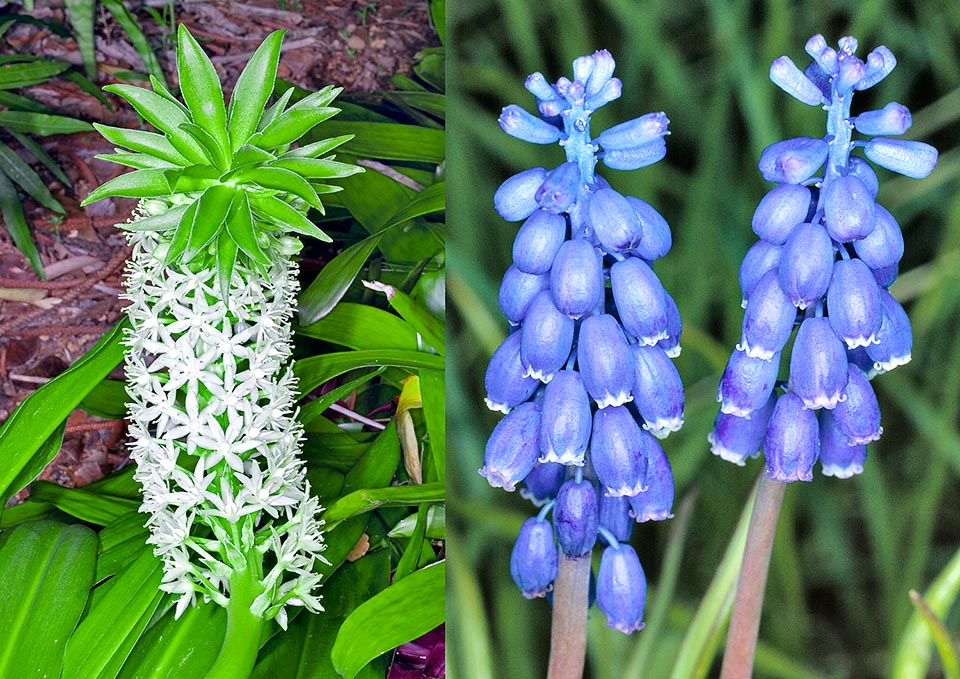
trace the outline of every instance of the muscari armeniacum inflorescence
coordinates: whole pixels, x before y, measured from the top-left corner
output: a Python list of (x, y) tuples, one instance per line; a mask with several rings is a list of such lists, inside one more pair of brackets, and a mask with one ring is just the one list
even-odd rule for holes
[(136, 168), (93, 191), (83, 204), (111, 196), (141, 198), (132, 220), (122, 225), (133, 250), (126, 277), (127, 312), (132, 328), (125, 340), (133, 460), (137, 463), (136, 479), (142, 484), (151, 544), (165, 566), (161, 588), (177, 597), (177, 618), (199, 596), (285, 626), (288, 605), (319, 611), (317, 561), (323, 561), (318, 500), (310, 491), (299, 455), (302, 428), (295, 417), (296, 379), (290, 367), (291, 319), (298, 287), (293, 256), (302, 246), (288, 231), (329, 240), (305, 215), (310, 207), (323, 210), (318, 194), (339, 190), (323, 182), (361, 170), (333, 159), (329, 152), (349, 136), (293, 147), (294, 141), (339, 110), (328, 106), (340, 90), (328, 87), (290, 106), (291, 88), (265, 109), (274, 87), (283, 31), (272, 33), (249, 59), (227, 108), (215, 68), (191, 35), (181, 25), (177, 61), (184, 105), (154, 80), (152, 91), (123, 84), (104, 88), (126, 99), (159, 133), (96, 125), (99, 132), (120, 148), (103, 159)]
[[(772, 62), (770, 80), (807, 105), (823, 107), (827, 114), (826, 135), (821, 138), (800, 137), (776, 143), (763, 150), (759, 168), (765, 180), (777, 183), (758, 204), (752, 224), (758, 239), (744, 258), (739, 274), (745, 310), (742, 337), (721, 379), (718, 397), (722, 407), (709, 438), (714, 454), (741, 465), (764, 448), (767, 476), (778, 481), (812, 480), (813, 466), (819, 458), (824, 474), (844, 478), (862, 472), (867, 444), (881, 436), (879, 405), (869, 380), (910, 360), (912, 343), (911, 327), (905, 311), (888, 290), (896, 278), (904, 246), (901, 230), (893, 216), (875, 201), (880, 183), (870, 163), (916, 179), (926, 177), (936, 165), (938, 151), (926, 143), (891, 138), (905, 133), (912, 121), (905, 106), (892, 101), (881, 109), (851, 114), (853, 93), (874, 86), (892, 71), (897, 61), (887, 47), (877, 47), (864, 61), (856, 57), (857, 39), (842, 37), (836, 51), (818, 34), (805, 44), (812, 61), (803, 72), (786, 55)], [(782, 353), (796, 326), (797, 330), (789, 362), (787, 382), (778, 382)], [(854, 141), (854, 130), (865, 138)], [(859, 149), (866, 158), (851, 153)]]
[(611, 169), (632, 171), (663, 159), (668, 120), (663, 113), (652, 113), (609, 128), (593, 139), (590, 132), (590, 114), (621, 95), (621, 82), (613, 76), (615, 61), (603, 50), (573, 61), (574, 78), (550, 83), (538, 72), (526, 79), (526, 88), (536, 97), (539, 116), (514, 105), (505, 107), (498, 122), (506, 133), (537, 145), (560, 142), (567, 160), (553, 169), (534, 167), (505, 180), (493, 198), (498, 212), (507, 221), (523, 221), (513, 246), (513, 263), (503, 278), (498, 302), (512, 329), (492, 358), (485, 376), (488, 407), (506, 414), (490, 436), (481, 473), (491, 485), (511, 491), (522, 482), (521, 494), (543, 509), (523, 524), (512, 553), (511, 573), (526, 598), (542, 596), (552, 587), (560, 559), (588, 558), (599, 537), (607, 543), (597, 576), (596, 600), (609, 626), (627, 633), (641, 629), (647, 584), (637, 555), (629, 543), (633, 523), (670, 518), (674, 491), (671, 466), (658, 440), (681, 427), (684, 403), (681, 379), (670, 358), (679, 355), (680, 319), (676, 306), (650, 265), (669, 251), (671, 232), (663, 217), (647, 202), (616, 192), (595, 170), (598, 158)]

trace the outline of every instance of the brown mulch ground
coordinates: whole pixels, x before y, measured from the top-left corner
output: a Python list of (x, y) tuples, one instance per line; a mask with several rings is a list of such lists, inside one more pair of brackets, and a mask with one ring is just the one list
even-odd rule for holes
[[(123, 304), (116, 298), (122, 287), (121, 277), (128, 250), (115, 223), (126, 221), (135, 201), (106, 199), (82, 210), (78, 201), (92, 189), (121, 172), (122, 167), (93, 158), (113, 148), (95, 133), (49, 137), (42, 142), (71, 178), (72, 187), (65, 187), (41, 168), (55, 198), (68, 210), (62, 221), (25, 198), (24, 206), (49, 279), (41, 283), (2, 228), (0, 232), (0, 422), (41, 383), (63, 371), (87, 351), (120, 317)], [(416, 51), (438, 43), (424, 0), (259, 0), (252, 2), (203, 2), (186, 0), (175, 3), (175, 16), (201, 40), (225, 83), (233, 83), (255, 47), (274, 29), (287, 29), (279, 76), (313, 91), (331, 82), (354, 94), (389, 89), (393, 74), (410, 74)], [(123, 422), (102, 420), (77, 411), (70, 418), (62, 451), (41, 477), (66, 486), (81, 486), (100, 478), (126, 461)], [(114, 125), (137, 127), (137, 116), (116, 97), (113, 112), (66, 80), (58, 79), (23, 92), (66, 114)], [(145, 70), (122, 29), (101, 8), (97, 16), (97, 57), (101, 87), (111, 82), (111, 72)], [(81, 63), (76, 43), (33, 25), (16, 24), (4, 35), (7, 45), (0, 41), (0, 53), (13, 50)], [(144, 11), (137, 15), (171, 83), (176, 83), (173, 38)], [(63, 3), (38, 1), (34, 17), (64, 22)], [(123, 378), (120, 368), (111, 377)], [(144, 5), (162, 5), (148, 0)]]

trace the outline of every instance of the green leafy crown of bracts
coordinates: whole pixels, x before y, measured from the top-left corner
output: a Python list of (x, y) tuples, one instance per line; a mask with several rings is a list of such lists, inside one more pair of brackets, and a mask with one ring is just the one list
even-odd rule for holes
[(356, 174), (363, 168), (334, 160), (329, 151), (352, 138), (349, 134), (290, 149), (292, 144), (319, 123), (340, 112), (329, 105), (343, 88), (326, 87), (288, 107), (293, 88), (286, 90), (270, 108), (265, 107), (274, 89), (283, 31), (273, 32), (253, 54), (238, 79), (228, 107), (225, 103), (221, 85), (213, 64), (187, 29), (179, 26), (177, 64), (184, 105), (152, 76), (153, 90), (118, 83), (103, 88), (124, 98), (158, 133), (95, 124), (96, 129), (119, 149), (100, 158), (135, 168), (95, 189), (81, 205), (112, 196), (142, 198), (173, 197), (171, 209), (120, 226), (131, 230), (174, 231), (162, 256), (166, 264), (209, 266), (215, 258), (221, 290), (226, 291), (238, 256), (244, 255), (264, 274), (281, 249), (270, 245), (287, 231), (330, 241), (329, 237), (304, 215), (309, 207), (325, 211), (319, 195), (341, 190), (322, 181)]

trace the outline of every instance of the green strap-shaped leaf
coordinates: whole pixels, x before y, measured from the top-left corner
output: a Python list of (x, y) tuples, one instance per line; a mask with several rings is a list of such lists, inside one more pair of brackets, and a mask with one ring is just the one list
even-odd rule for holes
[(271, 261), (268, 255), (264, 253), (257, 241), (249, 201), (245, 191), (238, 191), (226, 222), (226, 228), (229, 235), (244, 253), (254, 261), (266, 266), (270, 265)]
[(350, 246), (325, 265), (315, 279), (301, 295), (299, 301), (299, 320), (302, 325), (307, 326), (316, 322), (331, 312), (349, 288), (363, 266), (374, 251), (380, 240), (382, 234), (375, 234)]
[(111, 13), (127, 35), (141, 59), (148, 74), (153, 78), (158, 78), (165, 83), (165, 76), (154, 51), (142, 30), (135, 16), (130, 13), (120, 0), (101, 0), (102, 5)]
[(105, 197), (118, 196), (140, 198), (161, 196), (171, 194), (171, 186), (168, 180), (167, 170), (159, 169), (144, 169), (124, 174), (110, 180), (93, 191), (80, 203), (82, 207)]
[(69, 62), (58, 60), (44, 60), (26, 64), (13, 64), (0, 66), (0, 89), (11, 89), (25, 87), (43, 82), (71, 67)]
[(178, 165), (185, 166), (190, 162), (178, 152), (163, 135), (144, 131), (115, 127), (94, 123), (93, 127), (103, 136), (112, 143), (130, 150), (145, 153)]
[(236, 192), (234, 188), (223, 184), (217, 184), (206, 189), (200, 197), (195, 218), (183, 259), (184, 263), (188, 262), (205, 249), (213, 240), (220, 231), (234, 199)]
[(337, 114), (341, 110), (333, 107), (322, 107), (314, 109), (301, 109), (291, 108), (281, 114), (261, 131), (252, 137), (251, 142), (264, 148), (275, 148), (287, 145), (300, 138), (313, 127)]
[(47, 153), (45, 149), (30, 137), (26, 135), (10, 129), (11, 135), (30, 153), (34, 156), (62, 182), (67, 186), (71, 185), (71, 181), (52, 157)]
[(369, 305), (341, 302), (319, 320), (309, 325), (295, 328), (297, 333), (357, 350), (386, 348), (414, 350), (417, 348), (417, 335), (415, 330), (405, 321), (392, 313)]
[(3, 223), (17, 247), (30, 263), (31, 266), (41, 279), (45, 279), (43, 267), (39, 252), (31, 238), (30, 229), (25, 217), (19, 195), (14, 185), (3, 172), (0, 172), (0, 214), (3, 218)]
[(64, 116), (30, 112), (12, 111), (0, 111), (0, 125), (22, 132), (35, 134), (41, 136), (47, 136), (57, 134), (69, 134), (89, 131), (93, 128), (89, 123), (77, 119)]
[(178, 31), (178, 45), (177, 64), (183, 98), (191, 112), (194, 122), (204, 129), (217, 143), (222, 153), (230, 149), (230, 144), (226, 124), (226, 113), (223, 94), (219, 78), (212, 63), (195, 39), (182, 23)]
[(308, 393), (328, 380), (353, 369), (367, 367), (391, 366), (414, 370), (423, 368), (444, 370), (444, 357), (423, 352), (389, 349), (359, 351), (337, 352), (314, 356), (298, 360), (294, 365), (294, 371), (299, 379), (299, 389), (301, 394)]
[(61, 214), (65, 213), (64, 208), (54, 199), (46, 185), (36, 172), (8, 146), (0, 141), (0, 168), (14, 183), (18, 185), (29, 195), (46, 208)]
[(419, 371), (422, 406), (429, 439), (431, 456), (436, 472), (436, 478), (441, 480), (445, 478), (445, 372), (423, 369)]
[(105, 526), (115, 521), (122, 516), (137, 512), (141, 502), (136, 500), (114, 497), (104, 494), (92, 493), (81, 489), (67, 488), (45, 481), (38, 481), (31, 485), (31, 495), (40, 501), (47, 502), (69, 515), (92, 524)]
[(391, 307), (399, 313), (422, 337), (423, 341), (443, 356), (445, 345), (445, 330), (443, 321), (432, 314), (421, 304), (402, 291), (391, 286), (378, 283), (367, 283), (367, 286), (385, 293)]
[(240, 171), (235, 177), (236, 181), (243, 182), (251, 182), (269, 188), (293, 194), (303, 199), (311, 206), (323, 213), (324, 207), (315, 189), (301, 176), (286, 169), (268, 166), (269, 167), (255, 167)]
[(97, 73), (94, 40), (94, 17), (96, 4), (87, 0), (66, 0), (65, 4), (67, 9), (68, 15), (81, 56), (87, 77), (95, 81)]
[(77, 405), (123, 358), (123, 348), (120, 343), (124, 332), (129, 326), (129, 322), (123, 319), (89, 351), (70, 368), (42, 386), (21, 403), (0, 429), (0, 496), (4, 500), (18, 490), (11, 485), (20, 471), (29, 465), (31, 459)]
[(438, 164), (445, 161), (445, 134), (443, 130), (425, 128), (420, 126), (381, 122), (351, 122), (331, 120), (322, 128), (325, 135), (355, 134), (355, 138), (345, 145), (344, 150), (355, 156), (391, 160), (423, 161)]
[(433, 629), (444, 622), (445, 562), (442, 561), (417, 571), (379, 593), (359, 606), (342, 624), (331, 652), (331, 659), (338, 673), (345, 679), (353, 679), (364, 665), (377, 656)]
[(256, 129), (266, 103), (273, 91), (279, 59), (280, 49), (284, 32), (277, 30), (265, 39), (253, 54), (240, 76), (230, 100), (227, 114), (231, 148), (234, 152), (247, 141)]
[(273, 162), (269, 166), (287, 169), (310, 179), (320, 179), (341, 178), (364, 172), (364, 168), (356, 165), (331, 160), (311, 158), (304, 158), (285, 156)]
[[(303, 98), (291, 107), (291, 110), (306, 109), (312, 109), (325, 107), (329, 104), (342, 92), (343, 88), (327, 85), (320, 90), (312, 93)], [(288, 91), (292, 93), (295, 88), (290, 88)]]
[(158, 589), (162, 578), (162, 562), (147, 549), (140, 557), (117, 576), (107, 592), (92, 607), (67, 644), (61, 679), (112, 679), (117, 676), (124, 662), (157, 608), (164, 594)]
[(348, 518), (386, 506), (409, 506), (424, 503), (442, 502), (445, 498), (445, 485), (441, 482), (427, 484), (395, 486), (383, 488), (357, 490), (337, 500), (329, 505), (323, 516), (327, 529)]
[(5, 575), (0, 582), (0, 624), (4, 632), (0, 635), (0, 677), (58, 677), (66, 643), (82, 613), (93, 580), (97, 541), (94, 532), (82, 525), (67, 525), (50, 521), (39, 521), (20, 526), (11, 531), (0, 551), (0, 571)]
[(272, 225), (304, 235), (310, 236), (326, 242), (332, 242), (331, 238), (305, 216), (287, 203), (273, 196), (261, 194), (252, 194), (249, 198), (251, 206), (259, 216)]

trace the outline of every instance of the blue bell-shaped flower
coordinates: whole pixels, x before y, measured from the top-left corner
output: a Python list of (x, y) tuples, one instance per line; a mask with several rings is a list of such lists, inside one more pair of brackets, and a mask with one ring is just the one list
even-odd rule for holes
[(606, 626), (628, 634), (640, 630), (644, 627), (643, 616), (647, 591), (646, 578), (636, 553), (629, 544), (621, 544), (608, 546), (603, 553), (597, 575), (597, 606), (607, 619)]
[(828, 158), (828, 144), (822, 140), (805, 137), (799, 137), (775, 143), (763, 150), (759, 164), (759, 168), (766, 181), (780, 183), (800, 184), (814, 175)]
[(523, 480), (536, 464), (539, 454), (540, 406), (534, 402), (528, 402), (518, 406), (498, 423), (487, 442), (483, 466), (479, 471), (480, 475), (484, 476), (492, 487), (501, 487), (511, 492), (515, 489), (516, 484)]
[(708, 436), (712, 453), (727, 461), (743, 466), (748, 458), (757, 457), (763, 444), (769, 420), (777, 399), (776, 394), (772, 393), (764, 406), (744, 418), (720, 412), (716, 416), (713, 429)]
[(513, 248), (513, 264), (520, 270), (529, 274), (544, 274), (549, 272), (557, 252), (564, 241), (566, 230), (566, 221), (564, 217), (541, 209), (533, 213), (521, 226), (514, 241)]
[(842, 398), (848, 375), (846, 353), (842, 343), (833, 330), (828, 318), (814, 317), (805, 319), (801, 324), (792, 351), (790, 366), (790, 387), (806, 408), (813, 409), (825, 408), (833, 409)]
[(661, 445), (655, 439), (649, 438), (647, 442), (647, 472), (645, 480), (645, 489), (639, 493), (628, 497), (633, 516), (637, 522), (658, 521), (673, 518), (672, 507), (675, 492), (672, 471), (669, 461)]
[(739, 281), (742, 293), (743, 305), (745, 306), (757, 283), (770, 271), (778, 270), (782, 250), (781, 246), (774, 245), (764, 240), (759, 240), (750, 248), (744, 257), (739, 272)]
[(658, 140), (666, 134), (669, 121), (663, 112), (648, 114), (619, 124), (609, 128), (600, 133), (593, 141), (605, 149), (620, 150), (642, 146), (650, 142)]
[(912, 117), (909, 110), (904, 106), (895, 102), (889, 102), (883, 109), (863, 112), (853, 119), (854, 126), (861, 133), (868, 136), (897, 136), (906, 132), (912, 124)]
[(579, 559), (589, 555), (597, 539), (599, 522), (599, 506), (597, 492), (592, 482), (588, 480), (568, 479), (561, 485), (553, 511), (554, 526), (558, 544), (568, 559)]
[(769, 360), (784, 348), (792, 332), (797, 314), (796, 308), (780, 286), (778, 273), (770, 270), (756, 285), (748, 301), (743, 321), (741, 343), (736, 346), (750, 357)]
[(525, 598), (531, 599), (545, 596), (552, 588), (553, 583), (557, 576), (559, 556), (554, 540), (553, 528), (549, 522), (538, 517), (531, 517), (523, 523), (512, 551), (510, 565), (511, 575)]
[(859, 258), (870, 268), (874, 270), (883, 269), (896, 265), (903, 256), (904, 248), (904, 242), (901, 229), (893, 216), (883, 206), (877, 205), (875, 227), (873, 231), (866, 237), (853, 243), (854, 250)]
[(588, 211), (589, 221), (603, 249), (611, 253), (618, 253), (630, 250), (640, 244), (642, 236), (641, 225), (637, 214), (624, 196), (610, 188), (601, 188), (589, 196)]
[(592, 244), (581, 238), (574, 238), (563, 243), (556, 254), (550, 276), (550, 283), (554, 304), (558, 310), (572, 319), (577, 319), (594, 310), (603, 296), (604, 288), (601, 257)]
[(805, 223), (796, 228), (783, 247), (778, 268), (781, 289), (790, 297), (792, 303), (800, 309), (805, 309), (808, 305), (817, 301), (826, 293), (833, 272), (834, 248), (830, 236), (823, 227), (815, 224)]
[(911, 360), (912, 344), (912, 331), (909, 319), (903, 308), (890, 293), (885, 290), (881, 289), (880, 293), (882, 310), (882, 319), (880, 328), (876, 334), (877, 343), (866, 347), (867, 354), (874, 360), (874, 368), (879, 373), (883, 373), (905, 364)]
[(820, 413), (819, 421), (820, 433), (820, 460), (822, 467), (822, 473), (826, 476), (832, 476), (844, 479), (863, 472), (863, 467), (867, 454), (867, 446), (863, 444), (854, 444), (849, 441), (848, 437), (837, 428), (835, 418), (836, 411), (829, 411), (825, 410)]
[(822, 201), (824, 210), (824, 222), (828, 233), (835, 240), (841, 242), (849, 242), (869, 236), (875, 226), (875, 202), (868, 189), (860, 179), (854, 176), (848, 175), (838, 177), (826, 182), (823, 189)]
[(848, 367), (848, 381), (844, 393), (845, 399), (838, 403), (832, 414), (836, 428), (847, 437), (849, 445), (866, 444), (879, 439), (883, 431), (880, 425), (880, 411), (878, 402), (872, 386), (858, 366), (851, 363)]
[(598, 407), (618, 406), (632, 400), (633, 380), (633, 357), (620, 325), (612, 315), (605, 314), (583, 318), (578, 337), (578, 366), (587, 392), (596, 402)]
[(856, 259), (840, 260), (835, 263), (833, 277), (827, 293), (827, 305), (830, 323), (839, 338), (845, 342), (848, 349), (868, 346), (875, 342), (875, 334), (879, 329), (882, 318), (880, 295), (880, 290), (871, 271), (861, 260)]
[(648, 434), (643, 432), (626, 406), (612, 406), (597, 411), (594, 415), (592, 437), (590, 446), (592, 464), (599, 480), (610, 496), (632, 496), (642, 491), (647, 471), (647, 450), (649, 441), (656, 441)]
[(682, 333), (682, 321), (679, 310), (672, 296), (668, 293), (664, 291), (664, 300), (666, 304), (667, 320), (667, 331), (668, 337), (657, 342), (656, 346), (663, 350), (668, 357), (672, 358), (676, 358), (680, 355), (681, 351), (680, 341)]
[(599, 526), (606, 530), (620, 542), (629, 542), (633, 527), (635, 522), (631, 514), (629, 499), (624, 496), (611, 496), (602, 493), (599, 499)]
[(528, 217), (539, 208), (536, 198), (536, 193), (546, 178), (547, 172), (544, 168), (539, 167), (526, 170), (514, 175), (503, 182), (496, 191), (494, 197), (494, 204), (499, 214), (507, 221), (521, 221)]
[(778, 399), (768, 425), (764, 446), (766, 465), (766, 475), (775, 481), (790, 482), (801, 480), (808, 481), (812, 480), (812, 469), (819, 456), (819, 430), (816, 412), (805, 407), (803, 401), (794, 393), (788, 392)]
[(557, 142), (561, 139), (562, 134), (560, 129), (539, 117), (531, 114), (521, 107), (516, 105), (507, 105), (502, 111), (498, 121), (501, 128), (508, 134), (514, 137), (530, 143), (541, 144), (549, 144)]
[(635, 404), (645, 423), (643, 427), (659, 438), (664, 438), (671, 432), (679, 430), (683, 423), (684, 403), (684, 394), (679, 372), (661, 347), (637, 345), (633, 349), (633, 368)]
[(799, 69), (789, 57), (782, 56), (772, 62), (769, 74), (771, 81), (786, 92), (800, 101), (809, 105), (816, 106), (823, 102), (824, 96), (820, 88)]
[(566, 477), (567, 467), (562, 464), (551, 462), (538, 462), (525, 478), (519, 492), (522, 497), (532, 502), (535, 506), (540, 507), (556, 497), (560, 487)]
[(565, 465), (583, 465), (592, 427), (592, 417), (589, 399), (578, 372), (571, 370), (560, 370), (545, 388), (542, 411), (540, 454), (542, 462), (556, 462)]
[(498, 305), (501, 311), (512, 325), (518, 325), (524, 318), (529, 307), (533, 300), (540, 292), (549, 288), (549, 275), (545, 274), (535, 275), (521, 271), (515, 264), (507, 269), (502, 281), (498, 297)]
[(485, 401), (488, 408), (506, 414), (514, 407), (528, 400), (540, 384), (539, 380), (525, 376), (526, 370), (520, 358), (521, 333), (519, 331), (511, 334), (504, 340), (495, 352), (488, 365), (485, 375), (485, 386), (487, 394)]
[(545, 180), (536, 192), (535, 197), (541, 208), (552, 213), (560, 214), (566, 211), (575, 200), (581, 183), (581, 174), (578, 164), (574, 162), (565, 162), (549, 172)]
[(779, 371), (780, 355), (776, 354), (769, 360), (748, 357), (744, 351), (733, 351), (720, 381), (717, 400), (721, 403), (721, 412), (740, 417), (744, 417), (764, 406), (774, 389)]
[(802, 223), (806, 222), (811, 202), (811, 193), (807, 187), (797, 184), (779, 184), (768, 192), (761, 200), (753, 215), (752, 224), (753, 231), (757, 236), (774, 245), (783, 245), (795, 227)]
[(556, 372), (563, 368), (571, 352), (574, 332), (574, 321), (555, 307), (549, 290), (543, 290), (534, 300), (528, 309), (521, 331), (521, 344), (520, 351), (521, 359), (527, 375), (548, 383)]
[(653, 261), (667, 254), (672, 247), (672, 236), (670, 228), (666, 221), (658, 211), (646, 202), (631, 196), (626, 196), (628, 201), (639, 219), (642, 234), (640, 242), (633, 250), (634, 254), (649, 262)]
[(637, 258), (628, 258), (610, 265), (610, 274), (612, 293), (622, 325), (629, 335), (638, 339), (642, 344), (651, 346), (668, 337), (667, 328), (667, 304), (665, 300), (665, 292), (659, 279), (647, 263)]

